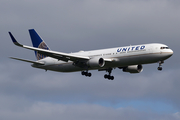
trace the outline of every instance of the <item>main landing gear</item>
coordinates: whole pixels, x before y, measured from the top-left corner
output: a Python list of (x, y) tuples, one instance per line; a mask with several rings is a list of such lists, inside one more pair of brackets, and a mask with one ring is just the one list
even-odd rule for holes
[(164, 61), (159, 61), (159, 67), (157, 68), (160, 72), (162, 69), (162, 63), (163, 65)]
[(87, 71), (85, 72), (86, 71), (82, 71), (81, 74), (86, 76), (87, 77), (91, 77), (93, 75)]
[(111, 76), (112, 68), (111, 68), (106, 71), (110, 74), (107, 75), (106, 73), (104, 76), (105, 79), (114, 80), (114, 76)]

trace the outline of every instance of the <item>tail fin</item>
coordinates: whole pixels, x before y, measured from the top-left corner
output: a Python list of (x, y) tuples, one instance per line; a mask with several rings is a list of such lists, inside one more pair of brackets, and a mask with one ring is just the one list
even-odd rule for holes
[[(29, 32), (32, 42), (33, 46), (34, 47), (43, 49), (50, 50), (50, 49), (47, 45), (37, 33), (34, 29), (30, 29)], [(48, 57), (48, 56), (43, 55), (39, 53), (36, 51), (35, 50), (35, 55), (37, 59), (38, 60)]]

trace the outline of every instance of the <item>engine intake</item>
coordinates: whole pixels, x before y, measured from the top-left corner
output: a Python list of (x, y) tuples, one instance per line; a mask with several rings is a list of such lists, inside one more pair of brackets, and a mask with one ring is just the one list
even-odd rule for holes
[(128, 66), (123, 68), (123, 72), (135, 73), (139, 73), (143, 71), (143, 69), (142, 65), (131, 65), (133, 66)]
[(103, 67), (105, 64), (105, 62), (103, 58), (94, 58), (90, 59), (87, 63), (87, 65), (93, 68)]

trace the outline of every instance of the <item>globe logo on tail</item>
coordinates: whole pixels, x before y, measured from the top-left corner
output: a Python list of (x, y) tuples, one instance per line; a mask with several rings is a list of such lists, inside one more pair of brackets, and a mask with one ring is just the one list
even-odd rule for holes
[[(46, 44), (44, 43), (46, 42), (41, 42), (38, 47), (39, 48), (47, 50), (50, 50)], [(36, 55), (36, 56), (38, 60), (48, 57), (49, 56), (43, 55), (37, 52)]]

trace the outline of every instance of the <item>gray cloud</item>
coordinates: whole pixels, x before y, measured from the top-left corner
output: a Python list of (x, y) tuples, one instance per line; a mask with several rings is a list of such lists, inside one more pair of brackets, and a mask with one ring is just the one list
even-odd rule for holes
[(103, 76), (104, 72), (96, 73), (95, 71), (92, 78), (86, 78), (80, 75), (80, 73), (69, 73), (67, 74), (61, 73), (45, 72), (41, 70), (32, 69), (27, 66), (18, 70), (18, 71), (13, 72), (18, 66), (22, 66), (20, 63), (11, 67), (14, 68), (10, 71), (5, 67), (9, 65), (1, 65), (3, 69), (2, 68), (1, 74), (2, 72), (0, 90), (2, 94), (22, 96), (33, 100), (37, 99), (40, 100), (68, 102), (70, 103), (76, 101), (76, 102), (80, 101), (86, 101), (91, 103), (98, 102), (102, 101), (117, 104), (124, 100), (130, 101), (139, 99), (146, 100), (148, 99), (160, 101), (164, 98), (163, 102), (171, 104), (180, 109), (179, 103), (180, 99), (178, 95), (179, 93), (179, 76), (178, 74), (180, 71), (179, 69), (173, 71), (169, 70), (161, 73), (157, 72), (152, 72), (152, 74), (145, 74), (141, 73), (136, 75), (132, 75), (122, 72), (119, 76), (120, 71), (116, 69), (114, 74), (116, 77), (116, 81), (110, 81), (104, 80)]
[[(29, 120), (34, 119), (41, 119), (45, 120), (52, 119), (64, 119), (68, 120), (73, 119), (85, 120), (96, 119), (94, 120), (102, 119), (106, 120), (111, 119), (123, 119), (127, 120), (134, 119), (134, 120), (145, 119), (150, 120), (156, 118), (154, 119), (159, 119), (170, 120), (168, 119), (174, 120), (178, 120), (180, 115), (177, 111), (177, 113), (169, 114), (157, 114), (153, 112), (149, 112), (149, 113), (141, 111), (139, 111), (131, 107), (114, 109), (115, 108), (104, 107), (99, 105), (93, 104), (79, 104), (73, 105), (75, 104), (68, 105), (60, 104), (56, 104), (44, 102), (37, 102), (28, 104), (21, 99), (19, 99), (19, 101), (15, 104), (20, 105), (18, 110), (12, 108), (12, 103), (11, 105), (11, 109), (6, 106), (0, 105), (4, 107), (2, 108), (4, 109), (0, 108), (0, 113), (1, 119), (16, 119), (21, 120), (25, 119)], [(9, 98), (4, 102), (5, 103), (9, 103)], [(1, 102), (2, 104), (2, 99)]]

